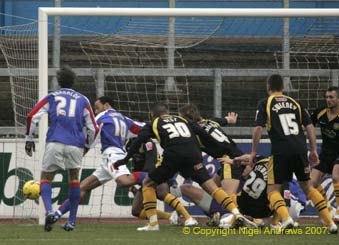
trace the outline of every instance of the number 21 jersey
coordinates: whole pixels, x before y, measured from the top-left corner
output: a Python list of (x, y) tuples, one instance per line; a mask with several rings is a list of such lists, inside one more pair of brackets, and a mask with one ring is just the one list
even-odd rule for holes
[[(71, 145), (79, 147), (88, 147), (93, 143), (98, 132), (98, 127), (95, 121), (93, 112), (87, 97), (69, 88), (64, 88), (49, 94), (37, 103), (27, 117), (26, 132), (27, 137), (32, 137), (35, 131), (35, 125), (40, 120), (42, 115), (47, 113), (49, 118), (49, 128), (47, 133), (46, 142), (58, 142), (67, 145)], [(83, 131), (83, 127), (87, 127), (87, 139)]]

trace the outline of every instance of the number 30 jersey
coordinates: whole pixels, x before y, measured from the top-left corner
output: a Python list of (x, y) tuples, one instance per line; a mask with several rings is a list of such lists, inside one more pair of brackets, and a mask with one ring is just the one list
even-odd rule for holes
[(306, 126), (312, 123), (309, 115), (307, 111), (301, 107), (299, 103), (292, 98), (285, 95), (281, 93), (273, 93), (266, 99), (259, 101), (256, 114), (256, 126), (266, 127), (272, 144), (272, 154), (285, 154), (289, 155), (294, 154), (298, 154), (307, 152), (306, 139), (302, 127), (302, 125)]
[(152, 123), (149, 123), (144, 126), (138, 135), (136, 139), (132, 144), (125, 159), (128, 159), (133, 156), (133, 154), (137, 152), (142, 143), (146, 141), (151, 138), (156, 138), (160, 144), (164, 151), (162, 155), (164, 157), (171, 157), (175, 158), (178, 157), (191, 159), (192, 158), (201, 159), (202, 154), (200, 149), (196, 138), (196, 134), (204, 138), (208, 141), (212, 142), (213, 141), (207, 133), (198, 125), (194, 122), (190, 122), (183, 118), (178, 116), (165, 114), (167, 115), (162, 115), (154, 119)]
[[(26, 125), (26, 138), (32, 140), (34, 134), (36, 129), (36, 125), (43, 115), (47, 113), (49, 118), (49, 128), (47, 133), (46, 142), (58, 142), (67, 145), (71, 145), (83, 148), (84, 146), (89, 147), (93, 143), (98, 132), (98, 127), (95, 121), (93, 112), (87, 97), (71, 89), (63, 88), (59, 90), (49, 94), (37, 103), (28, 115)], [(87, 138), (83, 131), (83, 127), (87, 127)]]

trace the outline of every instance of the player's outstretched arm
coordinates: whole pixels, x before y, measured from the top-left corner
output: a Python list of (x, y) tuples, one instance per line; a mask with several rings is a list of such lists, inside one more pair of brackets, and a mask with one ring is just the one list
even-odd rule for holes
[(228, 124), (235, 124), (237, 123), (237, 119), (238, 115), (236, 112), (228, 112), (227, 116), (225, 116), (225, 120), (226, 119)]
[(119, 166), (121, 166), (127, 164), (128, 160), (136, 153), (137, 153), (142, 144), (146, 142), (152, 137), (155, 137), (152, 130), (152, 126), (148, 124), (146, 124), (139, 133), (135, 140), (132, 142), (125, 158), (117, 161), (117, 162), (114, 163), (114, 166), (117, 170)]
[(257, 149), (262, 135), (263, 131), (264, 128), (261, 126), (257, 126), (253, 129), (252, 142), (252, 150), (250, 155), (249, 164), (252, 165), (253, 165), (253, 160), (257, 154)]
[(221, 126), (224, 127), (222, 126), (227, 126), (229, 124), (235, 124), (237, 123), (237, 119), (238, 115), (236, 112), (228, 112), (226, 116), (223, 118), (212, 118), (210, 119), (216, 122)]
[(36, 128), (37, 123), (41, 120), (41, 117), (45, 114), (47, 114), (49, 110), (49, 106), (48, 95), (37, 103), (30, 112), (27, 116), (26, 121), (26, 138), (25, 151), (28, 156), (32, 156), (32, 152), (35, 152), (35, 144), (33, 140), (33, 135), (35, 134)]
[(225, 156), (221, 158), (217, 158), (218, 161), (223, 164), (228, 164), (232, 165), (234, 164), (234, 160), (232, 159), (228, 156)]

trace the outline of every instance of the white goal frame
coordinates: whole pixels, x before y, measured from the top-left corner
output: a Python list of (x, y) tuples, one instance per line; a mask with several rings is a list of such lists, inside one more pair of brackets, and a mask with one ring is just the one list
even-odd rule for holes
[[(38, 87), (39, 91), (38, 95), (40, 99), (48, 94), (48, 16), (121, 16), (166, 17), (272, 17), (276, 17), (280, 18), (289, 17), (339, 17), (339, 9), (335, 8), (329, 9), (322, 9), (310, 8), (306, 9), (302, 8), (245, 8), (65, 8), (59, 7), (55, 8), (49, 7), (39, 7), (38, 26), (38, 32), (39, 68), (38, 74), (39, 76), (39, 82)], [(38, 148), (39, 154), (39, 161), (42, 162), (42, 155), (44, 150), (46, 133), (48, 127), (48, 123), (45, 117), (39, 124), (39, 144)], [(39, 223), (42, 224), (44, 220), (44, 216), (39, 213)], [(40, 205), (40, 211), (42, 206)]]

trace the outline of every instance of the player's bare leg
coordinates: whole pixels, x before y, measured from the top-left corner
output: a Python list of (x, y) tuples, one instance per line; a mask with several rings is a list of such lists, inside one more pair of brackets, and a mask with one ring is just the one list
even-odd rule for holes
[(236, 203), (236, 198), (237, 192), (240, 182), (239, 180), (235, 179), (223, 179), (221, 182), (221, 186), (224, 191), (231, 197), (233, 202)]
[(300, 184), (308, 199), (311, 200), (315, 207), (318, 211), (320, 216), (328, 228), (330, 233), (335, 234), (337, 233), (337, 227), (333, 221), (333, 220), (327, 207), (326, 201), (325, 201), (323, 197), (319, 192), (318, 190), (313, 187), (311, 181), (300, 181)]
[(134, 185), (137, 184), (135, 179), (133, 175), (129, 174), (125, 174), (127, 175), (122, 175), (115, 179), (116, 182), (119, 187), (129, 187)]
[(324, 198), (327, 203), (327, 199), (326, 194), (324, 190), (321, 185), (322, 178), (323, 178), (325, 174), (317, 169), (315, 168), (313, 168), (311, 174), (311, 180), (312, 186), (318, 190)]
[(52, 230), (52, 224), (55, 223), (54, 213), (52, 209), (52, 191), (51, 184), (54, 178), (55, 172), (47, 172), (43, 171), (41, 172), (40, 185), (40, 189), (41, 197), (43, 201), (45, 208), (46, 215), (45, 220), (44, 230), (48, 232)]

